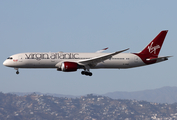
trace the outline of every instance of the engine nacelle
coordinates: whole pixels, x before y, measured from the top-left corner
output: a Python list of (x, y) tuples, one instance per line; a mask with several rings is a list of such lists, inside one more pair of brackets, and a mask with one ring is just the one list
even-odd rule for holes
[(65, 72), (68, 72), (77, 71), (78, 67), (78, 64), (74, 62), (63, 62), (61, 65), (61, 70)]

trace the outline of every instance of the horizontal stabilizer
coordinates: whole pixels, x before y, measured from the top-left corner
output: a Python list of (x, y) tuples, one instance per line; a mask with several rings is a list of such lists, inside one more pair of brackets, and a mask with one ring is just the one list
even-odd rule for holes
[(169, 57), (173, 57), (171, 56), (165, 56), (163, 57), (153, 58), (149, 58), (145, 59), (148, 61), (161, 60), (159, 61), (168, 60)]

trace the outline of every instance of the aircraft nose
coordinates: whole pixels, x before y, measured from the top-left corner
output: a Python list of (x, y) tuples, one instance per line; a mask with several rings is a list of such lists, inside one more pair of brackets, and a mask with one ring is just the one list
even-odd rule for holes
[(7, 66), (7, 61), (6, 59), (3, 63), (4, 66)]

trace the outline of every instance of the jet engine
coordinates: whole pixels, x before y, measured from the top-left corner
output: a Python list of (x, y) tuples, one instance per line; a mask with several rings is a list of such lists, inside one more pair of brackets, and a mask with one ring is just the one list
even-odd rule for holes
[(79, 67), (77, 63), (73, 62), (63, 62), (61, 65), (61, 71), (68, 72), (77, 71), (77, 70)]

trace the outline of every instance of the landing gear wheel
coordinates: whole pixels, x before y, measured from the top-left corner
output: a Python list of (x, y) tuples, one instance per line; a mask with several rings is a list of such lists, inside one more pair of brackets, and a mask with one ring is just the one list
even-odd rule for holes
[(85, 71), (82, 71), (81, 74), (84, 75), (85, 75)]
[(81, 73), (82, 75), (91, 76), (92, 76), (92, 73), (91, 72), (83, 71)]
[(87, 72), (85, 72), (86, 77), (88, 75), (90, 74)]
[(19, 71), (17, 71), (16, 74), (19, 74)]
[(90, 71), (89, 76), (92, 76), (92, 73)]

